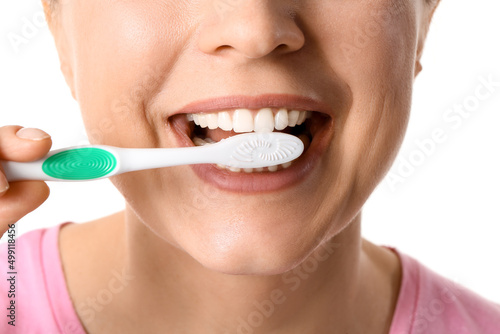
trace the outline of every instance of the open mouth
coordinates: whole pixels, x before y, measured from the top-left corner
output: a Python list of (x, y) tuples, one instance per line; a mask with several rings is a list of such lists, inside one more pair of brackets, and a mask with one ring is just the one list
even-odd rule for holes
[(230, 168), (222, 165), (206, 164), (189, 165), (200, 180), (225, 191), (248, 194), (279, 191), (296, 186), (307, 180), (309, 185), (315, 187), (324, 180), (324, 173), (329, 172), (320, 168), (323, 155), (331, 145), (335, 131), (334, 112), (329, 104), (304, 96), (281, 94), (266, 94), (255, 96), (236, 95), (197, 101), (188, 104), (165, 120), (169, 131), (174, 134), (180, 147), (207, 145), (235, 135), (251, 132), (282, 132), (296, 136), (304, 142), (304, 152), (291, 163), (263, 168), (247, 169)]
[[(304, 110), (291, 110), (284, 108), (263, 108), (258, 110), (242, 109), (206, 113), (180, 114), (173, 116), (173, 121), (186, 135), (195, 146), (209, 145), (238, 134), (253, 132), (280, 132), (297, 136), (304, 144), (304, 155), (307, 151), (318, 129), (327, 122), (330, 117), (319, 112)], [(235, 173), (262, 173), (275, 172), (286, 169), (292, 166), (299, 158), (294, 161), (279, 165), (262, 168), (247, 168), (243, 169), (221, 165), (215, 165), (220, 170), (224, 170)]]

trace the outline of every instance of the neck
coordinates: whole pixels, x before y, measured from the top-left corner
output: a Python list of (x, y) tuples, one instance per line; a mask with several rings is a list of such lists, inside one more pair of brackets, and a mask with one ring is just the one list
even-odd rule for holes
[(151, 330), (145, 332), (157, 332), (161, 328), (164, 333), (168, 327), (169, 332), (212, 333), (294, 333), (315, 332), (346, 333), (360, 327), (360, 319), (370, 319), (369, 299), (375, 300), (374, 291), (379, 291), (382, 283), (374, 273), (372, 261), (364, 254), (360, 232), (360, 216), (356, 217), (342, 232), (321, 245), (301, 264), (294, 269), (278, 275), (230, 275), (210, 270), (202, 266), (187, 254), (166, 242), (153, 233), (128, 209), (126, 217), (127, 268), (133, 278), (126, 293), (128, 301), (142, 305), (137, 315), (144, 319), (155, 319), (159, 321), (150, 321)]

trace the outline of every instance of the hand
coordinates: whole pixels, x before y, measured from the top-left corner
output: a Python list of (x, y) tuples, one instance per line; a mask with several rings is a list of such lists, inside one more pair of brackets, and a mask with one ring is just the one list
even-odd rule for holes
[[(0, 237), (9, 229), (9, 225), (14, 223), (21, 219), (21, 218), (41, 205), (49, 197), (49, 189), (45, 182), (41, 181), (20, 181), (8, 183), (0, 164)], [(26, 162), (40, 159), (48, 153), (51, 147), (52, 143), (50, 136), (44, 132), (38, 129), (26, 128), (19, 126), (5, 126), (0, 128), (0, 159), (21, 162)]]

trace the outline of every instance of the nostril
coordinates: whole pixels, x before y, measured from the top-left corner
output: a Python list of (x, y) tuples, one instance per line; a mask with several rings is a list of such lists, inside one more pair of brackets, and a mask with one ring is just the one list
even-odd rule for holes
[(232, 48), (230, 47), (232, 46), (227, 45), (224, 45), (220, 46), (215, 49), (215, 53), (220, 53), (225, 51)]
[(281, 44), (277, 46), (276, 49), (278, 51), (286, 51), (288, 49), (288, 45), (286, 44)]

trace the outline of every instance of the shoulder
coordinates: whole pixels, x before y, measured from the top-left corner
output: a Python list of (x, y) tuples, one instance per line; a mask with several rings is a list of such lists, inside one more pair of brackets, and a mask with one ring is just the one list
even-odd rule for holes
[(5, 237), (6, 243), (0, 244), (0, 271), (8, 278), (0, 281), (0, 301), (11, 308), (9, 312), (11, 323), (3, 320), (0, 324), (0, 332), (4, 333), (19, 332), (36, 332), (36, 329), (45, 328), (52, 330), (58, 329), (57, 325), (53, 316), (54, 306), (50, 298), (49, 289), (50, 284), (59, 285), (64, 282), (59, 260), (58, 241), (59, 230), (64, 223), (53, 227), (31, 231), (22, 235), (18, 238), (12, 238), (7, 235)]
[(403, 274), (400, 292), (391, 330), (391, 334), (409, 333), (414, 334), (468, 334), (472, 333), (491, 334), (498, 334), (500, 327), (500, 306), (470, 290), (440, 275), (423, 265), (413, 258), (394, 249), (402, 261)]
[(0, 260), (0, 268), (5, 272), (14, 272), (20, 276), (27, 277), (37, 276), (44, 273), (42, 271), (43, 253), (55, 257), (59, 257), (57, 246), (57, 242), (59, 230), (64, 224), (61, 224), (54, 227), (34, 230), (26, 233), (18, 237), (14, 234), (10, 235), (7, 232), (2, 239), (3, 243), (0, 246), (0, 256), (4, 261)]

